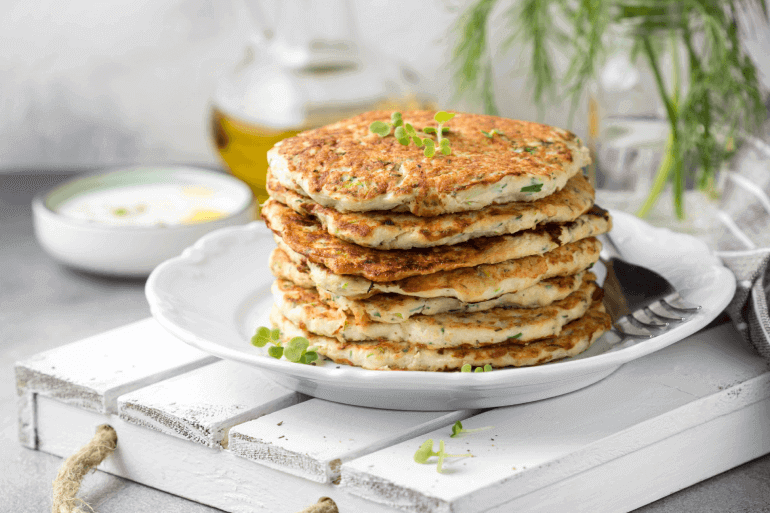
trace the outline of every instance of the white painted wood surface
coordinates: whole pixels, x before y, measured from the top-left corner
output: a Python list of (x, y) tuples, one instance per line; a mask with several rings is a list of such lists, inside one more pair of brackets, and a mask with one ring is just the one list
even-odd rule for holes
[[(483, 511), (568, 479), (724, 416), (770, 398), (770, 376), (767, 363), (738, 338), (732, 326), (724, 326), (708, 332), (698, 334), (671, 347), (627, 365), (597, 385), (563, 396), (534, 403), (492, 410), (468, 419), (464, 424), (467, 428), (495, 426), (490, 430), (451, 440), (449, 429), (440, 429), (426, 435), (360, 458), (342, 466), (341, 486), (350, 492), (383, 504), (409, 511), (437, 511), (468, 512)], [(449, 453), (471, 452), (475, 457), (449, 462), (447, 475), (438, 475), (432, 465), (403, 465), (425, 438), (444, 439)], [(720, 446), (710, 448), (688, 443), (688, 447), (711, 465), (712, 475), (727, 469), (720, 460)], [(765, 422), (755, 427), (757, 440), (770, 439), (770, 426)], [(616, 492), (603, 486), (602, 493), (628, 494), (633, 492), (633, 479)], [(664, 454), (653, 454), (657, 466), (665, 466), (670, 458)], [(561, 493), (566, 500), (572, 490), (564, 488)], [(688, 478), (687, 469), (682, 469), (682, 478)], [(660, 471), (650, 466), (648, 473)]]
[(41, 353), (16, 364), (15, 370), (19, 400), (19, 434), (22, 444), (35, 448), (34, 417), (34, 395), (44, 395), (84, 409), (99, 412), (117, 413), (117, 397), (130, 391), (161, 380), (219, 360), (180, 341), (161, 328), (154, 319), (149, 318), (83, 340)]
[(317, 398), (237, 426), (230, 431), (230, 450), (235, 454), (271, 467), (308, 479), (324, 483), (335, 481), (339, 477), (341, 464), (367, 454), (466, 418), (474, 414), (475, 410), (462, 410), (451, 412), (424, 412), (371, 409), (334, 403)]
[(308, 397), (279, 386), (252, 367), (231, 361), (220, 361), (123, 395), (118, 400), (118, 415), (122, 420), (211, 447), (220, 446), (227, 447), (229, 429), (234, 426), (293, 405)]
[[(185, 357), (178, 365), (147, 363), (147, 368), (123, 370), (128, 379), (108, 379), (103, 370), (122, 366), (92, 366), (72, 362), (89, 354), (119, 354), (129, 340), (139, 340), (159, 353), (185, 346), (161, 332), (152, 322), (144, 321), (102, 339), (85, 352), (82, 342), (60, 348), (54, 359), (48, 356), (19, 364), (20, 392), (37, 398), (28, 419), (42, 450), (66, 457), (88, 440), (98, 424), (108, 422), (118, 431), (118, 451), (99, 467), (103, 470), (228, 511), (298, 511), (325, 495), (334, 498), (343, 513), (388, 511), (449, 512), (565, 511), (628, 511), (770, 451), (770, 374), (767, 363), (744, 344), (730, 325), (702, 333), (628, 365), (594, 386), (558, 398), (483, 412), (394, 412), (348, 406), (312, 399), (294, 405), (301, 398), (267, 383), (258, 372), (230, 363)], [(426, 438), (444, 439), (449, 453), (470, 451), (476, 457), (446, 461), (446, 474), (437, 474), (435, 464), (414, 464), (413, 453)], [(451, 439), (451, 424), (461, 418), (466, 428), (491, 426), (495, 428)], [(145, 359), (126, 360), (141, 367)]]
[[(116, 429), (118, 436), (117, 450), (97, 468), (104, 471), (202, 503), (236, 513), (295, 513), (316, 502), (323, 495), (334, 499), (344, 513), (362, 512), (371, 513), (385, 513), (393, 510), (340, 491), (338, 487), (330, 484), (322, 484), (291, 475), (236, 456), (229, 451), (205, 446), (122, 421), (119, 417), (75, 408), (42, 396), (38, 402), (38, 431), (40, 439), (40, 450), (61, 456), (70, 456), (93, 436), (97, 426), (106, 422)], [(40, 486), (51, 486), (49, 481)]]

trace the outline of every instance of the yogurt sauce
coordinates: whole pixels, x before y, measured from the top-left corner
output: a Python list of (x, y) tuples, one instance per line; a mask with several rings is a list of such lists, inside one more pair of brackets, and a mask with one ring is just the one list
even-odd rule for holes
[(211, 221), (228, 216), (242, 210), (249, 200), (248, 193), (229, 187), (224, 190), (205, 185), (162, 183), (143, 184), (122, 186), (109, 189), (86, 191), (67, 200), (57, 209), (60, 214), (72, 218), (109, 225), (124, 226), (164, 226), (193, 224)]

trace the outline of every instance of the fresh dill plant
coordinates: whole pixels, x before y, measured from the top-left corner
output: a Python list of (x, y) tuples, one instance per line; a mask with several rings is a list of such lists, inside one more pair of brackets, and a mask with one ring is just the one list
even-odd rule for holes
[(414, 461), (421, 464), (425, 464), (433, 456), (438, 456), (437, 469), (438, 473), (442, 473), (443, 467), (444, 458), (473, 457), (473, 454), (447, 454), (445, 451), (445, 447), (443, 439), (439, 441), (439, 452), (433, 452), (434, 443), (432, 439), (429, 439), (422, 443), (420, 447), (414, 454)]
[(464, 429), (462, 425), (461, 421), (456, 421), (451, 430), (452, 432), (449, 438), (454, 438), (459, 436), (465, 433), (471, 433), (488, 430), (493, 428), (495, 426), (488, 426), (480, 428), (470, 429)]
[[(664, 156), (645, 202), (637, 213), (643, 217), (649, 214), (667, 184), (672, 183), (675, 212), (680, 219), (684, 217), (684, 191), (688, 172), (700, 190), (715, 195), (717, 173), (736, 150), (735, 142), (756, 129), (766, 117), (756, 66), (741, 46), (741, 31), (756, 20), (769, 21), (766, 0), (721, 1), (721, 0), (520, 0), (504, 7), (502, 51), (508, 51), (514, 42), (521, 42), (530, 56), (530, 88), (542, 117), (546, 104), (560, 95), (571, 98), (570, 125), (583, 91), (596, 77), (620, 33), (631, 39), (631, 60), (643, 58), (652, 70), (658, 95), (665, 109), (670, 131)], [(475, 0), (460, 17), (455, 28), (458, 37), (452, 60), (457, 97), (468, 97), (479, 102), (487, 114), (497, 114), (492, 78), (492, 66), (488, 26), (499, 0)], [(550, 49), (557, 46), (570, 65), (562, 75), (556, 71)], [(671, 84), (663, 79), (663, 65), (667, 61), (671, 67)], [(680, 62), (680, 50), (686, 55), (686, 62)]]
[(268, 354), (272, 357), (278, 359), (284, 357), (288, 360), (295, 363), (309, 364), (318, 359), (318, 355), (314, 348), (309, 348), (309, 341), (303, 337), (295, 337), (290, 340), (283, 346), (280, 341), (280, 331), (277, 329), (270, 329), (266, 327), (259, 327), (251, 339), (252, 346), (263, 347), (269, 343), (274, 344), (268, 350)]

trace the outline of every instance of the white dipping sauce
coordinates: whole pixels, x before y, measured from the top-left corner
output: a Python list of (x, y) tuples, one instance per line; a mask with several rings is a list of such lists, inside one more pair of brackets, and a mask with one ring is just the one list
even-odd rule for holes
[(57, 210), (62, 216), (110, 225), (127, 226), (162, 226), (192, 224), (212, 221), (235, 213), (243, 209), (250, 201), (249, 193), (241, 189), (230, 187), (222, 189), (208, 185), (161, 183), (147, 183), (149, 184), (128, 185), (107, 189), (87, 191), (79, 194), (63, 202)]

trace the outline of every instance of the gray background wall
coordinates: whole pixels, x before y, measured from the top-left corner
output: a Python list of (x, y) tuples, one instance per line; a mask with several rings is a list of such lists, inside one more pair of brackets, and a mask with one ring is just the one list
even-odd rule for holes
[[(208, 139), (208, 108), (217, 79), (232, 69), (242, 57), (248, 34), (234, 0), (128, 0), (92, 1), (16, 0), (0, 4), (0, 172), (23, 168), (68, 169), (85, 166), (131, 163), (189, 162), (215, 165), (219, 164)], [(454, 39), (451, 28), (466, 0), (359, 0), (355, 2), (355, 17), (363, 43), (401, 60), (423, 73), (423, 87), (434, 94), (442, 106), (449, 107), (451, 79), (447, 63)], [(496, 59), (495, 81), (502, 115), (537, 120), (539, 111), (531, 104), (525, 73), (526, 59), (516, 49)], [(541, 120), (566, 127), (566, 105), (557, 102)], [(584, 116), (578, 115), (571, 129), (584, 136)], [(268, 9), (275, 0), (264, 0)]]

